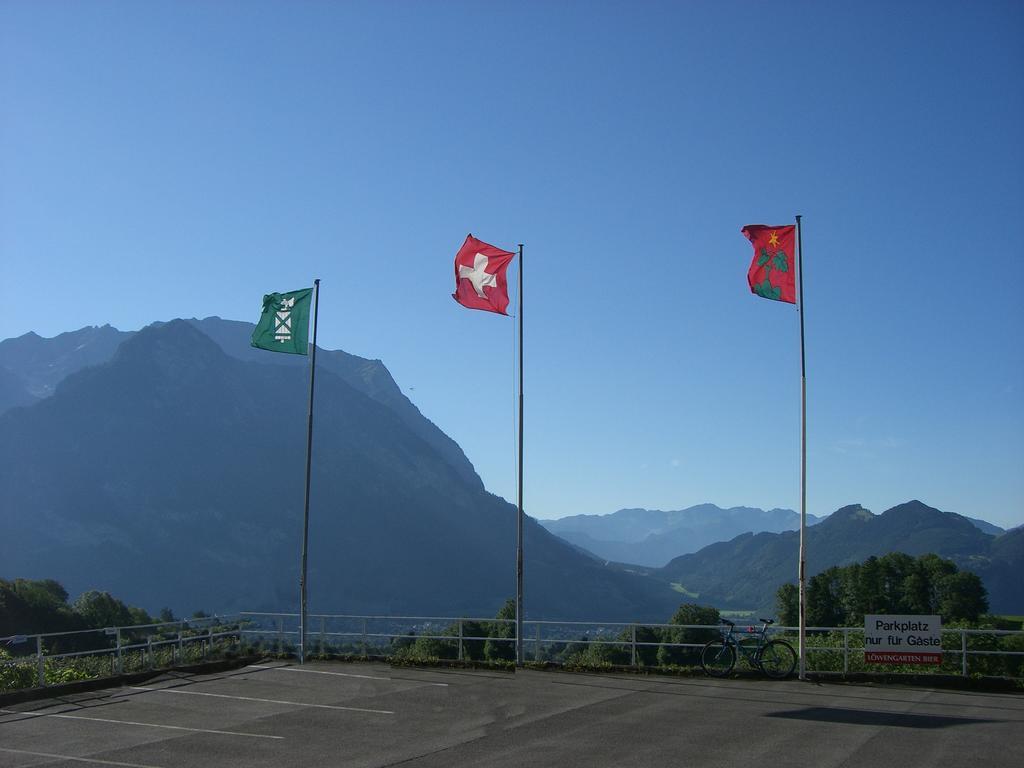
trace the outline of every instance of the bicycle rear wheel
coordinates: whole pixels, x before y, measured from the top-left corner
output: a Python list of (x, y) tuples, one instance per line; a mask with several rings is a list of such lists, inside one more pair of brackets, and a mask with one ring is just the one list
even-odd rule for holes
[(781, 679), (788, 677), (794, 670), (797, 658), (795, 650), (787, 642), (780, 640), (770, 640), (764, 646), (759, 658), (759, 665), (762, 671), (768, 678)]
[(729, 674), (736, 662), (736, 652), (732, 646), (719, 640), (709, 642), (703, 647), (700, 659), (701, 665), (706, 674), (713, 677), (723, 677)]

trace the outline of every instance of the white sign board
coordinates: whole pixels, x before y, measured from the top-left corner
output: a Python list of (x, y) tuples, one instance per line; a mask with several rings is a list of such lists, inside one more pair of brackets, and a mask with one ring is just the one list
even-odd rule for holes
[(942, 659), (941, 636), (941, 617), (937, 615), (865, 615), (865, 661), (869, 663), (910, 664), (940, 664)]

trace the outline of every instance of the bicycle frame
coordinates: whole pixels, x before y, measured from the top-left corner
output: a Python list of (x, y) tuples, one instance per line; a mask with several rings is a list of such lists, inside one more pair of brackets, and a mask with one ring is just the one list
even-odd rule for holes
[(728, 626), (728, 631), (723, 634), (723, 644), (730, 644), (753, 666), (760, 668), (760, 659), (767, 640), (767, 630), (769, 625), (767, 622), (763, 623), (759, 631), (755, 631), (755, 627), (750, 627), (745, 634), (750, 635), (756, 635), (757, 643), (753, 649), (749, 649), (749, 644), (744, 645), (735, 634), (735, 623), (722, 618), (722, 623)]

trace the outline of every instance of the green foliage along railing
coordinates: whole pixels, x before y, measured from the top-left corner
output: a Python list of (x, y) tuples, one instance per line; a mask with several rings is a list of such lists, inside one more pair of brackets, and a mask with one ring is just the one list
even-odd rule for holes
[[(514, 619), (333, 615), (310, 615), (306, 644), (312, 656), (352, 656), (404, 662), (444, 660), (506, 664), (514, 660)], [(719, 626), (706, 623), (679, 623), (655, 624), (533, 621), (524, 620), (524, 639), (526, 661), (555, 664), (569, 669), (627, 667), (655, 669), (699, 669), (699, 651), (706, 642), (719, 636)], [(808, 672), (824, 674), (876, 673), (880, 674), (927, 673), (1024, 678), (1024, 632), (951, 627), (943, 630), (943, 663), (938, 666), (885, 665), (864, 663), (863, 628), (809, 628), (806, 653)], [(243, 613), (246, 623), (241, 635), (252, 649), (284, 655), (293, 655), (299, 639), (298, 614)], [(771, 627), (770, 636), (785, 637), (797, 647), (795, 627)], [(698, 616), (685, 612), (672, 618)]]
[[(0, 692), (173, 667), (250, 651), (288, 656), (295, 654), (299, 636), (297, 614), (245, 613), (232, 618), (212, 618), (100, 630), (0, 638)], [(381, 658), (397, 663), (448, 660), (511, 666), (514, 659), (514, 620), (500, 613), (493, 619), (472, 618), (310, 615), (307, 631), (307, 656)], [(716, 610), (684, 605), (668, 624), (524, 621), (524, 645), (528, 661), (578, 669), (629, 667), (640, 669), (699, 669), (699, 651), (706, 641), (719, 637)], [(866, 664), (862, 627), (810, 627), (807, 633), (806, 659), (808, 672), (820, 674), (939, 674), (1024, 678), (1024, 631), (949, 627), (943, 628), (943, 662), (939, 665), (920, 666)], [(785, 636), (796, 646), (794, 627), (772, 627), (772, 636)]]
[(1016, 631), (959, 627), (944, 628), (942, 632), (942, 662), (937, 665), (910, 665), (872, 664), (865, 661), (863, 629), (858, 627), (820, 628), (807, 629), (807, 668), (811, 672), (841, 674), (872, 673), (877, 674), (926, 674), (930, 673), (967, 676), (988, 676), (1024, 679), (1024, 631)]
[(0, 638), (0, 692), (52, 685), (174, 667), (237, 654), (240, 647), (241, 624), (237, 618), (206, 617), (164, 623), (18, 636)]

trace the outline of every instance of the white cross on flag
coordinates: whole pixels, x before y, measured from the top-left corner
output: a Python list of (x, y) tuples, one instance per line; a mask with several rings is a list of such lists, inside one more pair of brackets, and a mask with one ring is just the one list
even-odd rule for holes
[(465, 307), (505, 314), (509, 299), (506, 275), (508, 265), (515, 254), (495, 247), (477, 239), (470, 234), (456, 255), (454, 264), (456, 288), (453, 298)]

